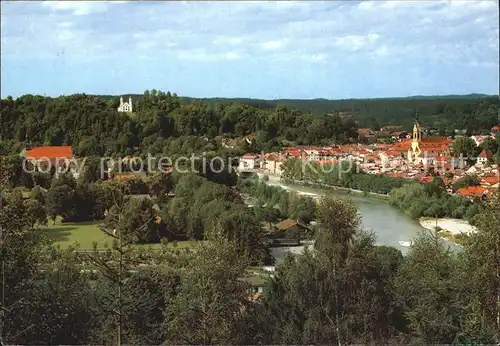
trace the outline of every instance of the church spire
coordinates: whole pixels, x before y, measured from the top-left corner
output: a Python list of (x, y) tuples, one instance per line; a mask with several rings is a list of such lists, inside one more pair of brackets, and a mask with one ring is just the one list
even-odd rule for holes
[(421, 127), (419, 123), (419, 118), (417, 109), (415, 107), (414, 120), (413, 137), (413, 141), (420, 141), (422, 137), (422, 132)]

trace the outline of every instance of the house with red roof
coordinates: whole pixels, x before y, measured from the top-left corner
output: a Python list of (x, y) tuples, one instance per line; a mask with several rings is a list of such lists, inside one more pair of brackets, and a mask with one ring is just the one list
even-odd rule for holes
[(399, 140), (408, 139), (410, 138), (410, 135), (405, 131), (397, 131), (392, 133), (391, 134), (391, 138), (395, 140)]
[(38, 147), (33, 147), (26, 150), (24, 156), (28, 159), (33, 160), (44, 159), (46, 158), (51, 159), (55, 159), (59, 158), (64, 159), (69, 159), (73, 158), (72, 150), (71, 146), (42, 146)]
[(111, 179), (114, 180), (123, 182), (138, 179), (142, 179), (146, 176), (145, 172), (119, 172), (115, 173), (111, 173), (110, 176)]
[(251, 169), (249, 170), (257, 169), (261, 168), (261, 160), (262, 162), (260, 155), (254, 154), (245, 154), (240, 158), (239, 163), (238, 169), (242, 171)]
[(492, 154), (489, 150), (485, 149), (483, 149), (481, 153), (479, 155), (477, 159), (477, 163), (480, 164), (484, 165), (485, 164), (492, 158)]
[(282, 171), (282, 165), (285, 160), (285, 158), (279, 154), (273, 153), (269, 153), (271, 154), (265, 154), (262, 163), (262, 167), (263, 169), (271, 174), (277, 175), (281, 175)]
[(374, 137), (374, 131), (369, 128), (359, 128), (358, 131), (358, 138), (362, 138), (363, 137), (368, 139)]
[(491, 190), (498, 190), (500, 186), (500, 176), (498, 175), (492, 175), (490, 176), (486, 176), (482, 177), (481, 182), (480, 181), (481, 185), (482, 186)]
[(493, 126), (491, 130), (492, 137), (493, 136), (497, 136), (495, 135), (500, 134), (500, 125), (495, 125), (497, 126)]
[(46, 167), (51, 166), (58, 168), (65, 167), (69, 165), (71, 159), (73, 159), (73, 155), (71, 146), (40, 146), (38, 147), (32, 147), (21, 152), (21, 156), (25, 157), (29, 161), (38, 167), (42, 166)]
[(457, 191), (458, 195), (469, 198), (470, 200), (479, 199), (484, 199), (486, 198), (489, 191), (485, 188), (481, 186), (469, 186), (460, 189)]
[(476, 146), (480, 146), (484, 141), (484, 140), (489, 137), (490, 138), (492, 137), (488, 135), (486, 136), (471, 136), (470, 138), (475, 142)]

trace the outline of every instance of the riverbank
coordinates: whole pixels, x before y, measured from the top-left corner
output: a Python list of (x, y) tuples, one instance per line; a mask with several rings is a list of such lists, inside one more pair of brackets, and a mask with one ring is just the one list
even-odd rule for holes
[[(389, 200), (390, 196), (385, 194), (381, 194), (354, 189), (350, 188), (331, 185), (321, 183), (300, 181), (298, 180), (286, 180), (282, 181), (281, 176), (259, 172), (258, 175), (262, 177), (262, 176), (266, 176), (270, 179), (268, 181), (276, 184), (287, 183), (308, 187), (324, 188), (342, 192), (351, 193), (363, 196), (371, 197), (384, 200)], [(306, 192), (302, 194), (307, 194)]]
[(429, 218), (420, 218), (419, 222), (423, 228), (432, 231), (436, 231), (437, 227), (439, 237), (453, 243), (458, 246), (462, 247), (464, 238), (477, 232), (477, 228), (469, 224), (469, 222), (465, 220), (446, 218), (435, 219)]
[[(348, 193), (339, 188), (316, 187), (285, 183), (276, 175), (270, 175), (257, 170), (256, 172), (267, 185), (278, 186), (289, 192), (295, 192), (304, 195), (308, 195), (315, 199), (320, 198), (326, 194), (343, 198), (349, 197), (357, 207), (361, 216), (361, 228), (367, 231), (375, 233), (376, 239), (376, 244), (394, 247), (399, 250), (405, 255), (410, 251), (410, 244), (418, 235), (425, 231), (419, 221), (410, 217), (399, 209), (391, 204), (384, 198), (373, 198), (373, 195), (361, 193)], [(443, 237), (440, 241), (444, 246), (449, 247), (455, 250), (460, 250), (459, 246)], [(281, 248), (276, 256), (282, 258), (281, 253), (287, 251)], [(291, 251), (301, 251), (300, 247)], [(268, 179), (262, 177), (266, 175)]]

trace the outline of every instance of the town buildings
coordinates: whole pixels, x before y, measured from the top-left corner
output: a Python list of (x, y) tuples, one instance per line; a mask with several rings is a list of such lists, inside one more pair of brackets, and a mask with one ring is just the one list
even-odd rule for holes
[(437, 160), (439, 156), (448, 156), (450, 153), (450, 147), (452, 140), (445, 137), (435, 137), (431, 136), (425, 137), (422, 136), (422, 129), (419, 123), (416, 122), (413, 129), (412, 139), (398, 142), (393, 145), (391, 149), (392, 151), (397, 152), (406, 153), (407, 160), (412, 163), (421, 163), (425, 165), (433, 164)]
[[(477, 175), (481, 180), (481, 189), (462, 190), (459, 194), (472, 198), (482, 197), (484, 192), (486, 196), (497, 190), (499, 186), (500, 176), (499, 167), (492, 162), (492, 154), (486, 151), (481, 152), (476, 163), (472, 165), (462, 158), (453, 157), (451, 147), (453, 140), (447, 137), (433, 136), (424, 136), (420, 124), (416, 121), (410, 139), (404, 138), (404, 132), (398, 131), (394, 144), (358, 144), (319, 146), (301, 146), (285, 147), (279, 152), (262, 155), (245, 155), (240, 162), (240, 167), (252, 167), (266, 174), (281, 176), (283, 172), (283, 163), (292, 158), (316, 163), (321, 165), (347, 160), (355, 161), (364, 173), (411, 179), (416, 179), (425, 183), (431, 182), (434, 176), (441, 176), (449, 188), (450, 194), (452, 184), (466, 175)], [(366, 135), (373, 132), (368, 129), (359, 129)]]

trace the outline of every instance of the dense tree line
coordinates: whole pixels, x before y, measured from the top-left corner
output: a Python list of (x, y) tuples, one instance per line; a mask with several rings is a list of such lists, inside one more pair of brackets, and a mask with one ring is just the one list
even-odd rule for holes
[(9, 97), (1, 100), (2, 120), (3, 125), (1, 131), (2, 141), (0, 150), (1, 154), (18, 153), (24, 146), (47, 145), (71, 145), (78, 156), (111, 156), (138, 155), (152, 151), (156, 152), (171, 151), (180, 154), (168, 140), (182, 136), (193, 136), (213, 139), (218, 136), (239, 137), (254, 134), (256, 137), (253, 150), (272, 149), (280, 145), (292, 142), (299, 144), (313, 144), (348, 141), (357, 137), (357, 126), (353, 120), (329, 115), (316, 116), (284, 106), (268, 110), (237, 103), (212, 105), (196, 101), (185, 104), (177, 95), (158, 91), (146, 92), (134, 102), (135, 113), (117, 113), (117, 99), (106, 99), (96, 96), (80, 94), (55, 98), (27, 95), (14, 99)]
[[(381, 124), (395, 121), (394, 113), (409, 122), (414, 113), (414, 100), (388, 101), (373, 100), (355, 104), (350, 100), (319, 114), (281, 104), (268, 107), (264, 104), (187, 102), (173, 94), (153, 90), (134, 100), (136, 112), (128, 114), (117, 113), (118, 100), (80, 94), (55, 98), (26, 95), (15, 100), (8, 98), (1, 100), (2, 121), (0, 149), (0, 206), (1, 344), (295, 344), (412, 343), (492, 343), (500, 341), (499, 197), (478, 208), (474, 221), (480, 232), (467, 240), (463, 253), (453, 253), (439, 245), (436, 237), (421, 236), (406, 258), (395, 248), (376, 246), (374, 236), (361, 231), (358, 211), (351, 202), (326, 198), (316, 204), (311, 198), (290, 194), (252, 180), (238, 185), (234, 173), (226, 168), (219, 173), (207, 168), (215, 154), (227, 158), (245, 151), (271, 150), (281, 145), (345, 142), (356, 136), (356, 116), (362, 125), (376, 117)], [(386, 193), (398, 186), (395, 201), (406, 201), (406, 190), (416, 191), (424, 213), (433, 214), (438, 209), (468, 215), (475, 204), (443, 197), (441, 184), (403, 186), (403, 181), (332, 167), (332, 172), (322, 175), (311, 171), (302, 176), (290, 160), (285, 171), (288, 179), (311, 180), (363, 190)], [(263, 240), (262, 222), (271, 223), (285, 217), (318, 222), (314, 248), (296, 259), (288, 258), (266, 282), (266, 288), (260, 300), (249, 299), (250, 266), (273, 263)], [(144, 156), (148, 153), (172, 156), (206, 153), (207, 160), (194, 160), (199, 174), (155, 173), (127, 182), (101, 181), (99, 156)], [(101, 230), (115, 241), (104, 251), (81, 254), (71, 247), (65, 251), (52, 246), (38, 229), (60, 217), (65, 221), (101, 220)], [(417, 107), (423, 122), (433, 119), (444, 127), (462, 126), (471, 131), (486, 129), (499, 102), (484, 98), (476, 102), (439, 100), (427, 108)], [(19, 153), (26, 145), (72, 145), (76, 155), (90, 159), (76, 181), (70, 174), (41, 173), (25, 174)], [(163, 239), (200, 239), (191, 250), (162, 245), (157, 251), (140, 251), (134, 244), (159, 242)], [(255, 133), (253, 143), (241, 149), (223, 148), (222, 137), (240, 137)], [(250, 209), (241, 199), (238, 189), (258, 198), (260, 204)], [(354, 119), (326, 113), (350, 110), (355, 114)], [(136, 196), (148, 192), (150, 197)], [(416, 209), (405, 204), (401, 208)]]
[(391, 190), (391, 204), (395, 205), (413, 218), (427, 217), (438, 218), (448, 217), (467, 220), (472, 224), (474, 224), (477, 216), (480, 212), (482, 208), (482, 204), (480, 201), (472, 202), (468, 199), (459, 195), (448, 195), (443, 180), (439, 177), (435, 177), (431, 183), (423, 185), (421, 184), (410, 184)]
[[(219, 136), (240, 137), (252, 134), (256, 136), (253, 150), (272, 150), (281, 145), (296, 144), (328, 144), (332, 142), (341, 143), (357, 138), (357, 126), (377, 128), (384, 125), (401, 125), (408, 130), (412, 126), (416, 109), (423, 126), (449, 132), (455, 129), (467, 129), (469, 134), (487, 132), (497, 122), (498, 98), (492, 97), (461, 99), (410, 100), (396, 99), (366, 100), (277, 102), (268, 107), (260, 103), (244, 102), (213, 102), (179, 98), (176, 94), (152, 90), (134, 99), (135, 110), (133, 114), (117, 113), (118, 98), (110, 98), (81, 94), (52, 98), (30, 95), (25, 95), (14, 100), (9, 97), (1, 100), (2, 122), (1, 134), (3, 139), (0, 152), (4, 154), (18, 152), (26, 145), (72, 145), (77, 155), (84, 156), (135, 155), (164, 148), (165, 140), (181, 136), (194, 136), (212, 138)], [(329, 106), (319, 106), (323, 102)], [(346, 112), (355, 116), (345, 116)]]
[[(195, 161), (200, 174), (174, 172), (170, 173), (159, 172), (121, 182), (113, 180), (100, 180), (88, 165), (76, 180), (70, 172), (49, 176), (45, 185), (37, 185), (29, 191), (9, 184), (18, 180), (11, 175), (6, 175), (6, 192), (14, 187), (14, 191), (22, 196), (23, 190), (27, 195), (24, 202), (33, 212), (40, 224), (47, 224), (47, 219), (54, 223), (59, 216), (63, 222), (102, 221), (106, 223), (118, 222), (124, 234), (129, 234), (141, 225), (141, 231), (136, 234), (133, 243), (158, 243), (165, 239), (170, 241), (179, 240), (202, 240), (206, 238), (208, 230), (216, 226), (231, 240), (236, 240), (242, 255), (248, 256), (250, 263), (271, 263), (272, 259), (263, 243), (263, 232), (259, 223), (260, 217), (243, 203), (238, 190), (231, 188), (236, 179), (233, 172), (212, 173), (210, 169), (202, 170), (202, 161)], [(116, 199), (124, 199), (122, 209), (117, 210), (115, 205)], [(116, 214), (121, 214), (119, 222), (113, 219)]]
[[(498, 290), (500, 285), (499, 224), (500, 196), (488, 203), (477, 219), (480, 232), (469, 237), (462, 252), (453, 252), (439, 244), (436, 236), (423, 234), (414, 242), (409, 254), (404, 257), (397, 249), (375, 245), (374, 237), (360, 229), (360, 216), (353, 202), (326, 197), (319, 202), (316, 212), (318, 227), (315, 237), (315, 247), (295, 259), (289, 257), (268, 280), (262, 298), (254, 302), (248, 292), (248, 262), (239, 253), (236, 239), (229, 240), (219, 224), (215, 224), (206, 240), (191, 250), (163, 248), (160, 252), (139, 254), (123, 243), (129, 236), (119, 235), (120, 244), (105, 253), (99, 253), (83, 258), (71, 250), (51, 250), (34, 228), (33, 218), (19, 195), (9, 193), (4, 198), (0, 219), (2, 234), (1, 260), (3, 265), (2, 306), (2, 343), (15, 344), (277, 344), (285, 343), (304, 344), (491, 344), (500, 342)], [(118, 229), (118, 235), (126, 225), (111, 220), (106, 229)]]
[[(360, 127), (367, 127), (377, 131), (382, 127), (388, 125), (402, 125), (405, 130), (410, 131), (414, 122), (415, 114), (419, 117), (421, 124), (429, 130), (434, 130), (442, 135), (452, 135), (455, 129), (465, 130), (471, 134), (488, 133), (492, 126), (498, 124), (498, 113), (499, 101), (498, 96), (474, 95), (466, 95), (462, 96), (440, 96), (375, 99), (329, 100), (324, 99), (304, 100), (289, 100), (285, 99), (272, 101), (268, 100), (246, 99), (202, 99), (202, 101), (211, 105), (236, 102), (249, 105), (263, 109), (272, 109), (279, 105), (286, 106), (306, 112), (310, 112), (314, 115), (335, 114), (340, 114), (344, 116), (351, 116), (360, 123)], [(191, 102), (193, 99), (186, 98), (185, 102)]]
[(409, 182), (407, 179), (390, 177), (386, 175), (372, 175), (363, 172), (355, 162), (346, 160), (333, 163), (320, 164), (316, 162), (304, 162), (298, 159), (292, 158), (284, 162), (282, 167), (283, 171), (282, 178), (286, 181), (302, 181), (329, 185), (382, 194), (388, 194), (393, 188), (400, 187)]
[(239, 185), (240, 191), (249, 195), (257, 199), (258, 203), (255, 207), (255, 213), (259, 216), (261, 221), (273, 222), (282, 219), (288, 218), (301, 221), (306, 224), (315, 219), (316, 202), (310, 196), (302, 196), (294, 192), (287, 191), (278, 186), (272, 186), (257, 178), (242, 180)]

